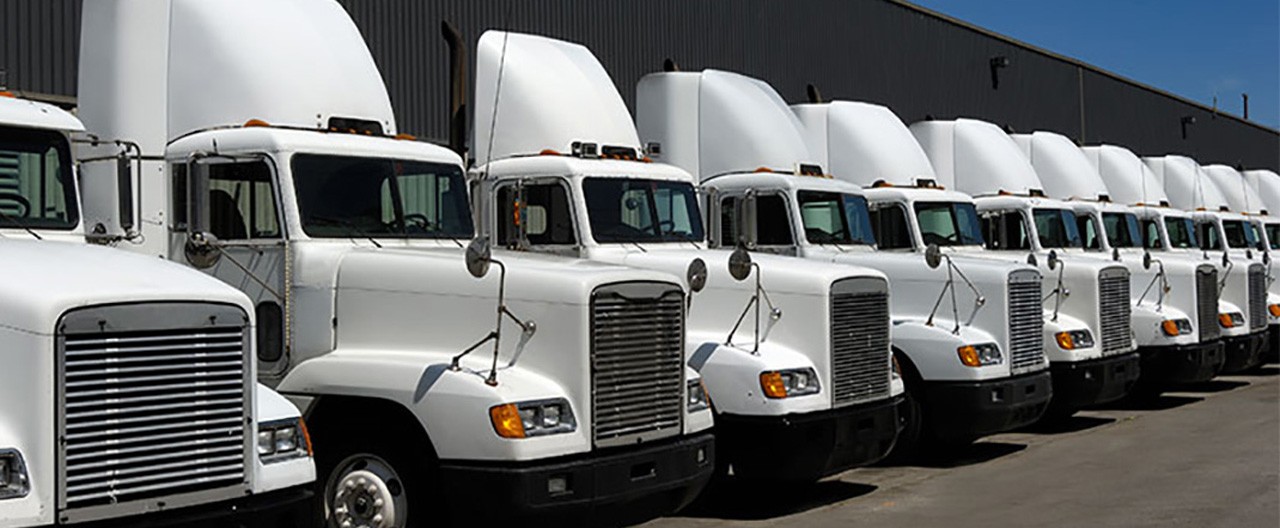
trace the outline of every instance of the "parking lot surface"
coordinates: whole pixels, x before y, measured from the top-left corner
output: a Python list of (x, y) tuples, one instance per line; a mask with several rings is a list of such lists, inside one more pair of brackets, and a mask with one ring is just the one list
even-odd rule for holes
[(645, 528), (732, 526), (842, 527), (1007, 526), (1112, 526), (1277, 527), (1280, 519), (1280, 367), (1270, 365), (1248, 376), (1226, 376), (1140, 404), (1119, 404), (1108, 409), (1084, 411), (1065, 423), (988, 437), (957, 456), (912, 465), (863, 468), (811, 486), (783, 488), (776, 485), (731, 483), (717, 488), (680, 515), (651, 521)]

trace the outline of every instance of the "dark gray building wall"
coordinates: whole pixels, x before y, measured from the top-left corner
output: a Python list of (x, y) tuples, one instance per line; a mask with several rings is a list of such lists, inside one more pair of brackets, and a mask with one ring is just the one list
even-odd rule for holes
[[(873, 101), (891, 107), (908, 123), (927, 118), (973, 117), (992, 121), (1017, 131), (1056, 130), (1087, 144), (1106, 142), (1125, 145), (1144, 155), (1187, 153), (1203, 163), (1226, 163), (1280, 170), (1280, 133), (1171, 95), (893, 0), (340, 0), (360, 28), (383, 72), (402, 131), (437, 139), (446, 137), (447, 52), (438, 27), (443, 19), (455, 23), (472, 45), (484, 29), (503, 28), (577, 41), (593, 49), (614, 78), (628, 103), (633, 105), (634, 85), (643, 74), (660, 69), (664, 58), (672, 58), (685, 70), (716, 68), (738, 71), (771, 82), (790, 102), (804, 101), (806, 84), (814, 83), (826, 98)], [(74, 96), (80, 0), (1, 0), (0, 69), (7, 70), (10, 88), (47, 94)], [(1011, 64), (999, 70), (999, 88), (992, 86), (990, 59), (1005, 56)], [(1196, 116), (1184, 140), (1180, 120), (1185, 116)]]

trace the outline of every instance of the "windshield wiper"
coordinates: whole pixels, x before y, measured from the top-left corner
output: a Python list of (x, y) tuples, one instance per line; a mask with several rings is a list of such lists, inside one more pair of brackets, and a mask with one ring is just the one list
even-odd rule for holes
[(366, 239), (379, 249), (383, 247), (379, 242), (366, 232), (359, 228), (352, 221), (336, 218), (314, 215), (307, 218), (310, 220), (345, 227), (352, 231), (347, 235), (354, 234), (360, 236)]
[(24, 223), (2, 211), (0, 211), (0, 219), (3, 219), (24, 230), (33, 237), (38, 240), (43, 240), (43, 237), (36, 232)]

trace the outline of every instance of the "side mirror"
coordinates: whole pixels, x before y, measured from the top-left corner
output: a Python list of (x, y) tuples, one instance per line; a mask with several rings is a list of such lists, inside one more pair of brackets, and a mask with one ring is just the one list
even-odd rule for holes
[(1145, 270), (1149, 270), (1153, 263), (1151, 255), (1149, 252), (1144, 252), (1142, 264)]
[(1055, 250), (1050, 250), (1047, 259), (1046, 264), (1049, 270), (1053, 270), (1057, 268), (1060, 262), (1057, 254)]
[(1269, 252), (1263, 252), (1262, 255), (1262, 263), (1265, 265), (1270, 265), (1271, 261), (1271, 258)]
[(1230, 263), (1229, 254), (1227, 251), (1224, 251), (1222, 257), (1222, 265), (1223, 267), (1227, 267)]
[(686, 277), (689, 288), (694, 293), (700, 292), (705, 287), (708, 275), (708, 270), (705, 262), (700, 258), (695, 258), (690, 263), (687, 269)]
[(210, 232), (191, 232), (184, 246), (184, 256), (191, 265), (198, 269), (206, 269), (213, 266), (220, 260), (221, 254), (217, 237)]
[(122, 153), (117, 159), (117, 169), (116, 173), (117, 183), (118, 212), (120, 228), (127, 233), (135, 227), (134, 216), (134, 200), (132, 165), (130, 158)]
[(739, 247), (733, 251), (728, 260), (728, 269), (731, 276), (738, 281), (743, 281), (750, 275), (752, 261), (746, 249), (742, 247)]
[(936, 269), (941, 264), (942, 258), (941, 250), (937, 244), (929, 244), (925, 251), (925, 261), (930, 269)]
[(755, 248), (758, 239), (757, 222), (756, 197), (754, 191), (748, 191), (743, 197), (737, 200), (735, 224), (738, 228), (738, 238), (737, 245), (750, 249)]
[(1030, 266), (1038, 267), (1038, 261), (1034, 253), (1029, 253), (1027, 259), (1027, 264), (1032, 265)]
[(1112, 260), (1115, 261), (1120, 261), (1120, 253), (1118, 249), (1119, 248), (1113, 248), (1112, 253)]
[(207, 164), (195, 161), (188, 163), (187, 177), (188, 233), (194, 235), (208, 232), (209, 220), (209, 210), (208, 206), (209, 194), (209, 170)]
[(465, 264), (468, 271), (474, 278), (482, 278), (487, 274), (492, 261), (490, 245), (487, 237), (481, 236), (472, 240), (465, 249)]

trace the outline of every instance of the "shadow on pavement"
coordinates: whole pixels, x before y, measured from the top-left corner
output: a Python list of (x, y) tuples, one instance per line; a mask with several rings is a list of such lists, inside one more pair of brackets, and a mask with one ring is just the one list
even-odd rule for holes
[(930, 452), (917, 455), (914, 460), (904, 461), (893, 465), (945, 469), (956, 468), (984, 463), (1026, 449), (1027, 445), (1014, 443), (990, 441), (981, 441), (968, 445), (937, 448)]
[(1244, 375), (1253, 376), (1275, 376), (1280, 375), (1280, 367), (1273, 365), (1265, 365), (1244, 373)]
[(1114, 418), (1073, 415), (1065, 418), (1043, 418), (1037, 422), (1018, 430), (1022, 432), (1040, 434), (1059, 434), (1077, 432), (1116, 422)]
[(1198, 402), (1203, 401), (1202, 397), (1161, 395), (1157, 396), (1131, 397), (1098, 407), (1099, 409), (1120, 410), (1139, 410), (1154, 411), (1171, 409)]
[(1178, 392), (1219, 393), (1232, 390), (1249, 385), (1247, 381), (1240, 381), (1216, 379), (1199, 383), (1181, 385), (1173, 389)]
[(868, 494), (876, 490), (877, 486), (836, 480), (811, 483), (780, 484), (741, 480), (730, 477), (713, 484), (691, 505), (676, 515), (686, 517), (741, 521), (769, 519), (804, 512)]

